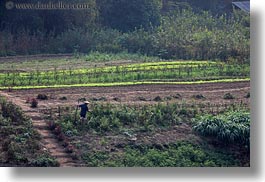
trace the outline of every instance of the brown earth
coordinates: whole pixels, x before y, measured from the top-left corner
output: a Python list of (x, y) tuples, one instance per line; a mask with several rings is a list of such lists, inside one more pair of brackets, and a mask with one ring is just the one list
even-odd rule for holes
[[(137, 105), (146, 104), (153, 104), (157, 103), (154, 99), (155, 97), (160, 96), (164, 102), (199, 104), (208, 104), (206, 103), (221, 105), (228, 105), (232, 103), (246, 103), (248, 106), (251, 100), (244, 97), (250, 92), (250, 81), (245, 82), (223, 83), (197, 84), (187, 85), (143, 85), (127, 86), (105, 87), (85, 87), (63, 88), (32, 89), (26, 90), (16, 90), (9, 93), (11, 95), (25, 101), (29, 98), (35, 98), (39, 94), (45, 94), (50, 98), (47, 100), (39, 102), (40, 108), (48, 108), (60, 106), (76, 106), (78, 98), (85, 98), (88, 100), (98, 99), (102, 102), (118, 104), (133, 104)], [(226, 100), (222, 98), (226, 93), (230, 93), (236, 98), (231, 100)], [(202, 94), (206, 99), (195, 99), (193, 96)], [(178, 100), (173, 98), (178, 94), (182, 95)], [(61, 100), (59, 99), (66, 96), (67, 100)], [(145, 101), (140, 100), (139, 97), (145, 98)], [(166, 97), (172, 97), (169, 99)]]
[[(58, 108), (58, 106), (75, 106), (77, 103), (77, 99), (82, 98), (90, 99), (94, 98), (98, 99), (103, 98), (107, 100), (99, 101), (104, 103), (140, 105), (145, 104), (156, 104), (155, 97), (160, 96), (164, 102), (197, 104), (206, 104), (208, 103), (222, 106), (225, 105), (244, 103), (247, 108), (250, 104), (250, 99), (244, 97), (250, 92), (250, 82), (235, 82), (233, 83), (218, 83), (204, 84), (182, 85), (146, 85), (128, 86), (106, 87), (83, 87), (69, 88), (45, 89), (15, 90), (11, 92), (3, 91), (0, 94), (6, 97), (11, 101), (21, 107), (26, 114), (32, 118), (34, 127), (41, 134), (43, 147), (50, 151), (51, 155), (56, 157), (61, 165), (62, 166), (80, 166), (80, 161), (74, 161), (69, 154), (66, 153), (65, 149), (58, 141), (52, 133), (48, 130), (47, 123), (44, 119), (43, 110), (54, 108)], [(71, 138), (71, 141), (75, 146), (82, 145), (80, 149), (84, 151), (91, 150), (102, 151), (119, 152), (119, 146), (125, 145), (129, 142), (133, 142), (136, 145), (146, 144), (151, 145), (157, 144), (161, 145), (170, 143), (181, 140), (193, 140), (196, 142), (200, 142), (199, 137), (195, 136), (192, 132), (191, 126), (190, 126), (184, 122), (182, 124), (167, 130), (157, 130), (151, 133), (146, 132), (140, 133), (135, 133), (136, 140), (131, 141), (131, 138), (123, 134), (107, 134), (103, 136), (94, 135), (90, 133), (84, 135)], [(25, 103), (28, 98), (35, 98), (39, 94), (45, 94), (49, 96), (49, 99), (44, 101), (39, 101), (39, 105), (38, 109), (32, 109)], [(225, 93), (230, 93), (236, 98), (231, 100), (222, 99)], [(205, 99), (197, 99), (192, 96), (202, 94)], [(174, 98), (177, 94), (181, 94), (181, 98)], [(66, 97), (68, 100), (60, 100), (61, 97)], [(145, 98), (145, 101), (140, 101), (139, 97)], [(165, 97), (171, 97), (171, 100), (166, 100)]]
[(42, 115), (39, 109), (34, 109), (32, 108), (22, 100), (18, 97), (15, 97), (6, 93), (0, 91), (0, 95), (3, 96), (9, 101), (19, 106), (25, 114), (31, 118), (34, 129), (40, 134), (41, 138), (41, 142), (42, 150), (46, 151), (48, 150), (52, 156), (56, 158), (60, 165), (60, 167), (72, 167), (79, 166), (79, 164), (74, 161), (71, 156), (67, 153), (65, 149), (58, 141), (55, 136), (48, 128), (48, 126), (47, 121), (44, 120)]

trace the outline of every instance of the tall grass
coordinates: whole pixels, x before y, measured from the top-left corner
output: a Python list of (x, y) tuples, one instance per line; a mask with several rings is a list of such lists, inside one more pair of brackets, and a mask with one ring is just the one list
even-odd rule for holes
[(229, 112), (223, 115), (219, 115), (215, 116), (209, 115), (203, 116), (197, 119), (197, 122), (193, 128), (196, 132), (203, 136), (207, 136), (214, 137), (220, 141), (226, 144), (239, 144), (244, 146), (245, 144), (248, 148), (250, 145), (250, 114), (249, 112), (239, 111), (232, 111), (234, 112)]

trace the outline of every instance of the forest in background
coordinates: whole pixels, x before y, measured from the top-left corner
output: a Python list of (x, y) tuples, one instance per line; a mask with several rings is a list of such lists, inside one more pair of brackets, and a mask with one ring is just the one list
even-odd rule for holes
[[(23, 10), (15, 9), (9, 10), (5, 8), (6, 1), (1, 1), (0, 10), (0, 56), (26, 55), (37, 54), (80, 53), (100, 52), (105, 53), (135, 53), (150, 56), (157, 56), (164, 59), (193, 59), (204, 60), (208, 59), (215, 60), (230, 61), (249, 62), (250, 36), (250, 18), (249, 14), (241, 11), (233, 10), (231, 0), (214, 0), (210, 1), (204, 0), (118, 0), (68, 0), (64, 3), (88, 3), (90, 8), (83, 10)], [(34, 0), (24, 0), (22, 1), (12, 1), (22, 3), (34, 3)], [(45, 0), (41, 3), (50, 2), (59, 2), (56, 0)]]

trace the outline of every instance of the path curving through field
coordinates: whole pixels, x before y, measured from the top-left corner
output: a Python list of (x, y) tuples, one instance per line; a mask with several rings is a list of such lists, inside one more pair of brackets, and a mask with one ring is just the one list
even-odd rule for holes
[(28, 105), (24, 101), (17, 97), (0, 91), (0, 95), (3, 96), (9, 101), (20, 107), (25, 114), (29, 117), (31, 118), (34, 129), (40, 134), (41, 138), (41, 145), (43, 150), (48, 150), (51, 155), (52, 156), (56, 158), (60, 165), (60, 167), (77, 167), (81, 164), (76, 163), (69, 154), (65, 151), (65, 149), (58, 141), (53, 133), (49, 130), (47, 122), (43, 119), (41, 112), (37, 108), (35, 109), (32, 108)]
[[(8, 92), (4, 90), (0, 91), (0, 95), (4, 96), (8, 100), (22, 108), (23, 112), (32, 119), (34, 128), (38, 131), (42, 138), (41, 143), (44, 150), (48, 150), (52, 156), (56, 158), (61, 167), (72, 167), (81, 166), (80, 161), (76, 161), (72, 159), (71, 155), (66, 152), (64, 147), (59, 142), (53, 133), (48, 129), (48, 125), (43, 116), (43, 110), (48, 109), (57, 108), (63, 106), (75, 106), (77, 103), (77, 99), (82, 98), (92, 99), (93, 98), (100, 98), (104, 97), (107, 101), (99, 101), (103, 103), (121, 104), (134, 104), (138, 105), (145, 104), (154, 104), (158, 103), (152, 100), (157, 96), (164, 98), (180, 94), (182, 98), (169, 101), (164, 100), (164, 102), (183, 103), (181, 102), (197, 104), (210, 103), (219, 105), (228, 104), (245, 103), (248, 107), (250, 104), (250, 99), (245, 97), (247, 93), (250, 93), (250, 81), (241, 81), (243, 82), (221, 83), (193, 84), (180, 85), (178, 84), (171, 85), (173, 84), (155, 85), (157, 84), (147, 85), (115, 86), (111, 87), (84, 87), (62, 88), (31, 89), (15, 90)], [(140, 136), (139, 138), (150, 138), (150, 141), (139, 140), (138, 142), (149, 142), (153, 143), (167, 141), (165, 142), (178, 140), (183, 138), (187, 138), (187, 134), (191, 134), (191, 129), (184, 124), (180, 127), (171, 131), (161, 132), (155, 135), (155, 140), (154, 141), (148, 136)], [(35, 98), (39, 94), (45, 94), (50, 97), (48, 100), (40, 101), (37, 109), (30, 108), (30, 106), (25, 102), (27, 98)], [(92, 145), (99, 143), (101, 138), (88, 136), (86, 142)], [(224, 100), (223, 97), (225, 93), (230, 93), (236, 97), (232, 100)], [(197, 94), (203, 94), (206, 98), (202, 100), (194, 100), (193, 96)], [(146, 101), (140, 101), (139, 96), (146, 98)], [(112, 99), (114, 98), (119, 98), (119, 102)], [(68, 98), (65, 100), (61, 100), (62, 97)], [(118, 142), (122, 142), (120, 138)]]

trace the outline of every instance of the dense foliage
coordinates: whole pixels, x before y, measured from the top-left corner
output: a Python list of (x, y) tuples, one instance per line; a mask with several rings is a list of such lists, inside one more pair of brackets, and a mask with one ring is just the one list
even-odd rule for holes
[(234, 112), (229, 112), (223, 115), (212, 116), (212, 115), (203, 116), (197, 119), (198, 124), (197, 122), (195, 125), (193, 129), (200, 134), (200, 135), (213, 137), (226, 144), (233, 144), (246, 145), (248, 148), (250, 145), (250, 114), (249, 112), (237, 111), (232, 111)]
[(97, 4), (99, 7), (99, 16), (103, 25), (112, 28), (125, 32), (131, 31), (135, 29), (141, 28), (150, 29), (150, 27), (159, 25), (160, 19), (160, 10), (162, 6), (161, 0), (129, 0), (131, 1), (125, 0), (97, 0)]
[(99, 133), (103, 133), (111, 131), (114, 132), (119, 132), (127, 128), (133, 128), (137, 131), (151, 131), (157, 128), (168, 128), (182, 123), (184, 117), (190, 116), (194, 116), (197, 112), (193, 109), (182, 109), (178, 104), (171, 105), (167, 105), (159, 104), (155, 106), (144, 106), (140, 108), (127, 106), (104, 105), (94, 103), (92, 110), (89, 114), (88, 119), (81, 128), (78, 126), (74, 126), (74, 119), (75, 115), (72, 113), (65, 115), (59, 123), (65, 133), (69, 131), (76, 134), (83, 131), (90, 130), (95, 131)]
[(136, 145), (128, 145), (125, 149), (124, 153), (120, 154), (104, 152), (99, 152), (95, 151), (90, 153), (87, 153), (82, 156), (83, 160), (86, 162), (87, 166), (100, 167), (104, 166), (107, 167), (165, 167), (230, 167), (239, 165), (239, 161), (235, 159), (232, 155), (228, 155), (224, 153), (216, 151), (211, 151), (202, 147), (198, 145), (192, 144), (188, 142), (176, 142), (175, 144), (171, 144), (162, 146), (158, 148), (157, 146)]
[[(176, 128), (189, 124), (191, 118), (195, 117), (196, 113), (194, 109), (181, 107), (175, 104), (147, 106), (138, 107), (130, 106), (101, 105), (97, 104), (92, 106), (92, 109), (88, 116), (88, 120), (84, 122), (80, 121), (74, 122), (74, 114), (65, 114), (56, 124), (63, 134), (68, 137), (67, 141), (74, 145), (79, 149), (82, 159), (87, 166), (94, 167), (156, 167), (228, 167), (245, 165), (245, 161), (238, 158), (234, 152), (226, 148), (223, 150), (216, 148), (210, 148), (206, 142), (193, 142), (194, 138), (189, 138), (189, 142), (185, 141), (177, 141), (173, 143), (161, 143), (161, 138), (152, 138), (160, 135), (160, 131), (167, 131)], [(92, 136), (94, 144), (85, 143)], [(147, 143), (141, 142), (144, 136), (146, 136), (145, 140), (151, 140)], [(132, 140), (134, 136), (141, 137), (136, 141)], [(240, 120), (240, 114), (237, 114), (238, 118), (233, 120)], [(120, 136), (125, 136), (125, 140)]]
[[(222, 14), (217, 16), (209, 11), (195, 11), (191, 8), (179, 8), (179, 6), (173, 6), (166, 11), (165, 1), (161, 6), (161, 1), (155, 0), (147, 0), (143, 1), (135, 0), (131, 1), (123, 0), (118, 1), (114, 0), (102, 1), (89, 0), (91, 9), (85, 11), (50, 11), (52, 10), (38, 11), (29, 10), (24, 12), (20, 18), (21, 11), (15, 10), (4, 10), (8, 13), (0, 19), (1, 23), (0, 32), (0, 56), (27, 54), (50, 53), (67, 53), (80, 52), (87, 53), (91, 51), (109, 52), (116, 53), (120, 52), (139, 53), (146, 55), (157, 56), (168, 59), (172, 58), (185, 59), (202, 59), (235, 60), (241, 62), (249, 62), (250, 19), (248, 14), (239, 11), (235, 11), (230, 15)], [(34, 20), (24, 23), (29, 16)], [(203, 2), (198, 4), (206, 4), (212, 6), (208, 3)], [(169, 12), (171, 13), (162, 13), (163, 11)], [(193, 4), (198, 2), (188, 2)]]
[(20, 109), (16, 106), (11, 103), (7, 102), (1, 98), (0, 99), (0, 135), (1, 139), (0, 144), (1, 144), (0, 151), (0, 166), (23, 166), (46, 167), (58, 166), (58, 162), (52, 157), (48, 153), (41, 150), (40, 141), (40, 137), (38, 133), (34, 130), (30, 119), (23, 115)]

